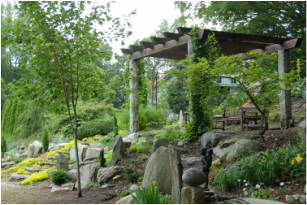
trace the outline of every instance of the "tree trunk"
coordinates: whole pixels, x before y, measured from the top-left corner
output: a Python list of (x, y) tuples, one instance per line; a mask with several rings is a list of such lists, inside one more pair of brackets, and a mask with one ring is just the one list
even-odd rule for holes
[(264, 115), (263, 114), (264, 120), (265, 125), (263, 130), (259, 133), (260, 135), (260, 139), (261, 137), (262, 142), (265, 142), (264, 138), (264, 134), (266, 131), (267, 129), (268, 131), (268, 124), (267, 117)]
[[(78, 190), (78, 197), (82, 197), (81, 187), (80, 176), (79, 161), (78, 153), (77, 138), (77, 126), (74, 130), (74, 134), (75, 150), (76, 157), (77, 173), (77, 178), (78, 186), (77, 184)], [(76, 119), (75, 120), (76, 122)]]

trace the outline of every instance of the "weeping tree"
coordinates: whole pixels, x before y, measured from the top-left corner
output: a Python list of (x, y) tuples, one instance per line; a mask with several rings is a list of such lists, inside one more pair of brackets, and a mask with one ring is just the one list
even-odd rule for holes
[[(94, 91), (101, 91), (103, 87), (104, 74), (103, 70), (95, 66), (94, 62), (99, 58), (103, 58), (110, 55), (100, 51), (100, 42), (114, 39), (117, 40), (133, 33), (126, 30), (130, 26), (129, 22), (122, 24), (119, 18), (113, 18), (110, 13), (111, 2), (104, 5), (92, 7), (89, 14), (85, 13), (86, 2), (53, 2), (19, 2), (17, 8), (19, 11), (19, 17), (15, 20), (7, 19), (6, 26), (2, 26), (2, 40), (7, 44), (19, 43), (19, 52), (30, 51), (31, 57), (29, 61), (25, 57), (21, 63), (21, 68), (28, 70), (36, 76), (35, 80), (30, 80), (28, 76), (17, 83), (16, 89), (19, 95), (23, 98), (35, 98), (38, 107), (49, 107), (51, 112), (60, 113), (66, 110), (69, 117), (69, 122), (74, 135), (75, 147), (77, 147), (77, 106), (79, 98), (83, 100), (91, 98)], [(82, 197), (80, 182), (79, 161), (78, 156), (77, 159), (78, 197)], [(98, 23), (102, 27), (108, 31), (98, 31), (92, 27), (94, 23)], [(28, 16), (28, 22), (21, 21), (26, 16)], [(77, 157), (79, 150), (75, 148)], [(129, 16), (136, 12), (132, 12)]]

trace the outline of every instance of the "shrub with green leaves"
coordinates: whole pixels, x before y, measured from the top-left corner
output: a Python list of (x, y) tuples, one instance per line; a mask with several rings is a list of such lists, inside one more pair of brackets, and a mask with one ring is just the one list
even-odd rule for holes
[(98, 142), (102, 144), (107, 145), (113, 144), (114, 139), (113, 135), (107, 135), (109, 136), (102, 137)]
[(171, 118), (166, 121), (166, 125), (171, 125), (179, 122), (179, 120), (176, 116), (175, 118)]
[(306, 147), (305, 143), (299, 143), (295, 145), (288, 144), (281, 147), (276, 151), (270, 150), (264, 151), (266, 152), (261, 152), (262, 156), (256, 156), (250, 159), (244, 158), (237, 161), (236, 163), (226, 170), (227, 169), (221, 169), (218, 171), (213, 184), (223, 189), (229, 188), (233, 186), (238, 187), (242, 187), (244, 184), (237, 180), (246, 180), (248, 184), (253, 185), (258, 182), (262, 183), (271, 184), (271, 185), (280, 181), (281, 177), (284, 180), (288, 178), (289, 180), (293, 178), (294, 175), (297, 178), (302, 177), (306, 180)]
[(130, 182), (133, 183), (137, 183), (139, 178), (142, 174), (141, 172), (136, 169), (134, 165), (135, 163), (135, 161), (131, 161), (133, 160), (129, 161), (129, 165), (127, 162), (126, 165), (124, 167), (124, 171), (126, 179)]
[[(139, 128), (140, 130), (149, 129), (157, 129), (162, 128), (164, 124), (166, 119), (166, 115), (163, 109), (157, 109), (148, 105), (146, 106), (140, 106), (139, 109)], [(128, 109), (124, 109), (120, 110), (117, 116), (119, 123), (120, 128), (125, 130), (130, 128), (129, 127), (130, 123), (130, 117), (129, 119), (130, 114)]]
[(63, 170), (57, 170), (59, 171), (55, 171), (51, 172), (52, 180), (53, 183), (57, 185), (60, 185), (66, 182), (67, 171)]
[(173, 124), (171, 125), (167, 125), (162, 128), (166, 130), (164, 133), (159, 134), (155, 136), (155, 139), (162, 138), (166, 138), (170, 141), (178, 141), (182, 138), (182, 134), (180, 130), (181, 129), (175, 129), (173, 128), (177, 126)]
[(112, 132), (113, 128), (113, 121), (111, 117), (103, 119), (98, 119), (87, 122), (82, 122), (80, 127), (78, 129), (78, 139), (81, 140), (84, 138), (92, 136), (94, 136), (97, 134), (105, 135), (108, 133)]
[(136, 195), (137, 196), (132, 196), (137, 205), (138, 204), (168, 204), (170, 196), (166, 196), (162, 195), (159, 191), (159, 184), (154, 181), (152, 181), (152, 182), (148, 184), (148, 192), (145, 188), (141, 187), (140, 187), (135, 191)]
[(99, 159), (100, 163), (100, 167), (105, 167), (106, 160), (104, 156), (104, 149), (101, 149), (99, 156), (100, 160)]
[(139, 140), (138, 141), (136, 145), (134, 145), (130, 146), (127, 150), (131, 153), (133, 152), (144, 153), (149, 153), (151, 150), (152, 144), (148, 143), (147, 143), (143, 145), (143, 141), (146, 141), (146, 137), (141, 137), (137, 139)]
[(47, 126), (44, 126), (43, 131), (42, 143), (44, 151), (47, 151), (49, 146), (49, 134)]

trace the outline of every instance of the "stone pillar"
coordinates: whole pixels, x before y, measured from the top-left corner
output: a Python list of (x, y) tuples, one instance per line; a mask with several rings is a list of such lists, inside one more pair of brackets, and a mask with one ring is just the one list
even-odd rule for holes
[(182, 126), (183, 124), (183, 114), (182, 110), (180, 110), (179, 119), (179, 125)]
[[(192, 41), (194, 39), (192, 39), (188, 42), (187, 46), (188, 48), (187, 47), (188, 53), (189, 54), (187, 55), (192, 56), (194, 53)], [(193, 119), (193, 113), (191, 110), (190, 115), (190, 123)], [(191, 100), (190, 98), (189, 103), (192, 108), (192, 99)]]
[[(289, 127), (289, 121), (292, 117), (291, 104), (291, 90), (286, 90), (282, 89), (280, 93), (280, 115), (281, 129), (285, 129)], [(282, 79), (284, 78), (284, 74), (290, 72), (290, 50), (280, 50), (282, 51), (278, 51), (278, 62), (279, 74), (279, 78)]]
[(129, 83), (130, 85), (130, 95), (129, 93), (130, 101), (130, 133), (135, 133), (139, 131), (139, 106), (138, 91), (139, 87), (138, 82), (138, 76), (137, 72), (138, 66), (138, 61), (133, 60), (131, 59), (129, 63), (130, 71), (131, 75), (131, 79)]
[(168, 147), (170, 166), (171, 170), (172, 188), (172, 203), (175, 204), (180, 204), (181, 202), (181, 195), (182, 183), (183, 167), (181, 163), (181, 159), (179, 154), (177, 150), (171, 145), (168, 146)]

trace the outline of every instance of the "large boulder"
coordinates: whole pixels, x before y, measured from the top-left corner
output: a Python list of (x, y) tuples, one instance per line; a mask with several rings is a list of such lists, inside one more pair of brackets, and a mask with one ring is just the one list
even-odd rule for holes
[(159, 185), (160, 191), (163, 191), (164, 194), (171, 194), (172, 192), (172, 188), (171, 171), (169, 157), (169, 149), (163, 146), (160, 147), (154, 152), (150, 158), (146, 167), (144, 176), (143, 181), (141, 186), (147, 188), (149, 183), (153, 181), (156, 181)]
[(258, 142), (247, 139), (243, 139), (236, 142), (236, 143), (227, 148), (227, 152), (226, 161), (228, 164), (235, 162), (239, 157), (242, 152), (249, 152), (253, 151), (255, 152), (264, 151), (265, 149), (265, 147), (261, 144)]
[(306, 197), (305, 193), (304, 195), (299, 194), (295, 194), (293, 195), (286, 195), (286, 202), (289, 204), (306, 204)]
[(69, 170), (69, 166), (67, 157), (63, 154), (59, 152), (60, 153), (56, 156), (57, 166), (57, 170), (62, 170), (60, 169), (68, 171)]
[(169, 157), (171, 170), (172, 186), (172, 202), (175, 204), (179, 204), (181, 201), (181, 197), (182, 181), (183, 167), (181, 163), (181, 159), (179, 154), (177, 150), (171, 145), (168, 146), (169, 152)]
[(101, 168), (99, 169), (97, 175), (97, 182), (101, 184), (101, 183), (106, 182), (121, 172), (121, 168), (117, 166), (111, 166), (113, 167)]
[(151, 149), (151, 155), (160, 147), (162, 146), (167, 148), (169, 143), (168, 139), (166, 138), (158, 138), (158, 139), (154, 141)]
[(95, 176), (97, 171), (97, 167), (96, 164), (90, 164), (86, 165), (80, 168), (81, 172), (80, 173), (80, 178), (81, 182), (86, 182), (86, 184), (90, 182), (95, 182), (96, 180)]
[(208, 132), (204, 133), (201, 137), (201, 143), (202, 147), (215, 147), (221, 140), (225, 138), (225, 135), (220, 133)]
[(117, 135), (114, 140), (113, 146), (113, 150), (112, 157), (110, 165), (113, 166), (115, 166), (116, 163), (122, 159), (124, 152), (124, 146), (123, 141), (120, 135)]
[(184, 172), (184, 175), (183, 173), (182, 178), (183, 182), (190, 186), (197, 186), (202, 184), (206, 182), (207, 180), (206, 175), (200, 170), (196, 168), (191, 168)]
[(28, 158), (31, 158), (36, 156), (40, 153), (42, 153), (43, 149), (42, 145), (39, 141), (35, 140), (36, 141), (33, 141), (29, 144), (28, 149)]
[(102, 148), (98, 148), (88, 147), (90, 148), (86, 149), (85, 158), (86, 159), (90, 157), (97, 157), (95, 156), (99, 155), (100, 152)]
[[(88, 146), (84, 145), (78, 144), (77, 149), (78, 147), (78, 154), (79, 162), (80, 162), (84, 161), (82, 160), (85, 159), (86, 151), (88, 148)], [(70, 149), (70, 159), (72, 160), (76, 160), (75, 146), (72, 146)]]
[(69, 170), (67, 173), (67, 174), (66, 178), (72, 180), (77, 181), (77, 169), (71, 169), (73, 170)]
[(306, 121), (303, 121), (299, 123), (300, 135), (301, 139), (306, 141)]

